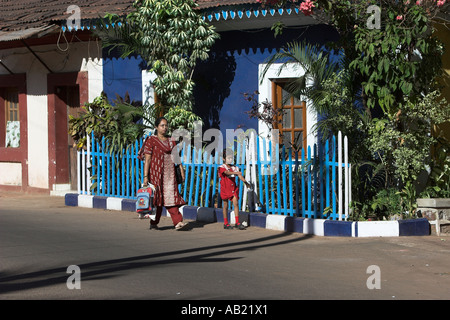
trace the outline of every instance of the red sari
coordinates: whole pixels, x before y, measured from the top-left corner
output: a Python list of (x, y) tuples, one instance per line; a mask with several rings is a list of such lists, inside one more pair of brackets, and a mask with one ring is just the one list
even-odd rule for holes
[(159, 207), (166, 206), (164, 207), (180, 206), (185, 204), (185, 202), (179, 193), (176, 180), (174, 163), (172, 159), (171, 153), (176, 144), (173, 140), (169, 138), (164, 141), (160, 140), (157, 136), (154, 135), (147, 138), (144, 143), (142, 150), (142, 154), (138, 154), (141, 159), (145, 154), (149, 154), (151, 157), (149, 172), (149, 183), (153, 184), (156, 189), (154, 199), (154, 204)]

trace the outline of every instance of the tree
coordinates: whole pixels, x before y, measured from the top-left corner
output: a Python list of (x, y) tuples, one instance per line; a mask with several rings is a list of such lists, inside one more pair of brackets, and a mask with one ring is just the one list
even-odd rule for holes
[[(179, 106), (188, 110), (192, 110), (193, 98), (192, 93), (194, 84), (192, 78), (193, 73), (197, 60), (206, 60), (211, 47), (219, 36), (214, 30), (213, 26), (208, 25), (194, 9), (198, 5), (192, 0), (137, 0), (133, 5), (135, 10), (124, 18), (113, 14), (106, 14), (107, 22), (102, 23), (104, 27), (97, 33), (104, 42), (104, 46), (114, 49), (119, 49), (123, 58), (132, 54), (139, 55), (145, 60), (151, 71), (155, 72), (157, 77), (153, 83), (155, 91), (159, 98), (163, 114), (171, 107)], [(106, 28), (105, 24), (114, 25), (114, 28)]]
[[(387, 0), (361, 0), (357, 1), (337, 0), (300, 1), (300, 8), (305, 15), (312, 15), (321, 22), (329, 24), (336, 28), (340, 36), (339, 41), (331, 45), (344, 53), (349, 65), (343, 67), (350, 69), (353, 86), (362, 86), (361, 101), (369, 115), (373, 109), (380, 108), (385, 115), (395, 117), (405, 103), (405, 98), (415, 103), (423, 96), (438, 89), (437, 77), (443, 75), (441, 64), (441, 57), (443, 53), (443, 45), (433, 34), (433, 23), (439, 22), (437, 18), (446, 1), (442, 0), (397, 1)], [(367, 28), (372, 13), (369, 8), (372, 4), (379, 7), (380, 28)], [(265, 5), (293, 5), (298, 1), (284, 0), (260, 0)]]
[[(359, 178), (364, 175), (367, 179), (357, 179), (351, 186), (358, 188), (368, 181), (374, 183), (360, 193), (357, 200), (364, 204), (372, 200), (376, 201), (381, 189), (394, 189), (402, 195), (404, 209), (411, 214), (415, 203), (417, 178), (427, 167), (436, 168), (434, 161), (430, 156), (430, 147), (438, 141), (430, 134), (432, 126), (450, 120), (450, 105), (440, 97), (438, 78), (444, 75), (441, 64), (443, 49), (442, 42), (433, 35), (434, 26), (446, 0), (399, 1), (383, 0), (353, 1), (339, 0), (307, 0), (300, 3), (300, 8), (304, 13), (333, 26), (338, 32), (341, 38), (335, 43), (327, 44), (332, 48), (340, 49), (345, 57), (344, 63), (340, 65), (346, 81), (341, 81), (342, 86), (332, 82), (325, 82), (321, 85), (332, 90), (326, 90), (318, 104), (322, 110), (329, 110), (327, 121), (336, 125), (350, 114), (343, 109), (361, 106), (359, 115), (358, 126), (348, 128), (364, 139), (358, 161), (352, 168), (358, 171), (352, 176)], [(371, 5), (381, 10), (376, 11), (380, 24), (374, 28), (367, 23), (372, 17), (373, 11), (368, 10)], [(269, 1), (271, 5), (292, 5), (290, 0)], [(372, 169), (364, 168), (365, 172), (357, 170), (363, 167), (357, 164), (370, 164)], [(440, 179), (448, 181), (448, 178), (439, 175)], [(359, 92), (359, 96), (352, 96), (354, 92)], [(338, 90), (342, 94), (337, 94), (333, 90)]]

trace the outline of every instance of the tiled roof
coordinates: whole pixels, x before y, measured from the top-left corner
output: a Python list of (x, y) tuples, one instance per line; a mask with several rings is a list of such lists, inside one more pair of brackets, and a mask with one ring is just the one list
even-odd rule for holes
[[(62, 25), (71, 14), (66, 12), (69, 6), (76, 5), (80, 8), (80, 15), (82, 20), (94, 19), (105, 15), (106, 12), (124, 15), (132, 11), (134, 0), (79, 0), (75, 1), (71, 0), (0, 0), (0, 31), (7, 31), (20, 30), (30, 28), (39, 28), (53, 24)], [(257, 3), (257, 0), (197, 0), (198, 8), (202, 10), (210, 8), (212, 9), (221, 6), (228, 6)]]
[(133, 0), (117, 0), (113, 1), (105, 0), (61, 0), (57, 1), (53, 0), (0, 0), (0, 30), (17, 30), (31, 28), (41, 27), (52, 24), (61, 24), (61, 21), (65, 21), (72, 13), (66, 13), (69, 6), (76, 4), (80, 9), (81, 19), (91, 19), (99, 17), (99, 15), (103, 15), (107, 12), (119, 14), (129, 12), (132, 8)]
[(201, 9), (216, 8), (220, 6), (229, 6), (247, 4), (256, 4), (258, 0), (223, 0), (219, 1), (215, 0), (197, 0), (196, 3), (198, 4), (198, 8)]

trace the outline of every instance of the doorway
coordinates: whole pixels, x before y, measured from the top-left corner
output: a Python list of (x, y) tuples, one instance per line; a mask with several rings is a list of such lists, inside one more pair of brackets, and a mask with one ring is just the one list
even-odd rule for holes
[(77, 172), (77, 149), (69, 132), (68, 121), (70, 116), (78, 116), (78, 114), (82, 109), (80, 105), (79, 85), (73, 86), (57, 86), (55, 89), (55, 122), (56, 138), (55, 142), (56, 146), (56, 171), (55, 184), (70, 184), (71, 190), (76, 190), (78, 181)]
[(54, 191), (64, 191), (77, 190), (77, 184), (79, 177), (77, 177), (77, 150), (69, 133), (69, 115), (78, 116), (78, 113), (83, 111), (82, 107), (88, 100), (88, 76), (87, 72), (75, 72), (71, 73), (48, 74), (48, 101), (49, 129), (49, 182), (50, 188)]

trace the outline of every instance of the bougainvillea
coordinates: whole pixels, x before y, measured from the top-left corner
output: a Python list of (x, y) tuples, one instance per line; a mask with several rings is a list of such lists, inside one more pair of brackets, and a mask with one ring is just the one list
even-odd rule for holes
[(272, 6), (282, 6), (288, 3), (292, 3), (295, 4), (300, 3), (299, 6), (300, 11), (302, 11), (305, 16), (309, 16), (313, 14), (313, 8), (317, 6), (315, 1), (307, 0), (302, 1), (292, 0), (257, 0), (257, 2), (263, 4), (265, 7), (265, 5)]
[[(286, 5), (299, 4), (299, 9), (307, 16), (314, 14), (313, 8), (330, 8), (334, 5), (338, 5), (340, 1), (342, 3), (347, 1), (337, 0), (314, 0), (316, 1), (308, 0), (299, 1), (297, 0), (257, 0), (257, 2), (265, 6), (276, 6), (280, 7)], [(448, 1), (444, 0), (419, 0), (415, 1), (416, 5), (427, 7), (427, 11), (430, 15), (434, 16), (436, 9), (439, 9)], [(402, 1), (406, 6), (411, 4), (410, 0)], [(366, 3), (368, 2), (363, 0), (359, 3)], [(402, 18), (397, 19), (402, 21)], [(402, 17), (399, 14), (398, 17)]]
[[(341, 67), (348, 76), (342, 81), (350, 94), (345, 96), (350, 100), (349, 106), (357, 105), (363, 121), (357, 129), (358, 137), (364, 137), (364, 141), (358, 141), (362, 151), (355, 156), (361, 157), (355, 163), (372, 163), (377, 172), (383, 171), (385, 178), (383, 188), (405, 186), (401, 194), (406, 197), (408, 190), (406, 186), (413, 186), (419, 175), (426, 165), (433, 166), (429, 150), (430, 145), (435, 142), (430, 134), (430, 124), (438, 124), (450, 118), (450, 105), (445, 101), (430, 113), (431, 108), (439, 103), (439, 77), (445, 76), (442, 67), (443, 44), (434, 31), (437, 23), (444, 23), (439, 15), (448, 4), (447, 0), (312, 0), (293, 3), (287, 0), (278, 0), (277, 5), (286, 7), (299, 6), (319, 22), (332, 26), (339, 34), (338, 42), (327, 43), (327, 47), (339, 50), (343, 55)], [(362, 192), (359, 201), (364, 202), (372, 196), (365, 197), (366, 185), (356, 179), (354, 185), (360, 184)], [(321, 102), (333, 101), (328, 104), (331, 111), (336, 107), (335, 98), (329, 94), (334, 92), (324, 91), (331, 96)], [(333, 120), (337, 126), (341, 127), (343, 114), (339, 112)], [(445, 112), (445, 117), (438, 119), (434, 117), (437, 110)], [(379, 177), (374, 175), (372, 181)]]
[(315, 6), (314, 2), (310, 0), (306, 0), (302, 2), (301, 1), (299, 9), (303, 12), (305, 16), (309, 16), (312, 15), (313, 11), (313, 9)]

